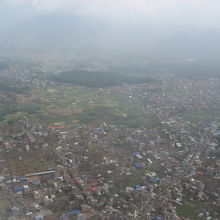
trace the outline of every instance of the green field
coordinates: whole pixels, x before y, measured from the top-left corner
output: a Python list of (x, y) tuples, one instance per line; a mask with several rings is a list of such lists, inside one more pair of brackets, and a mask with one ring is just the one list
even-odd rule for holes
[(194, 207), (190, 205), (184, 205), (177, 207), (177, 214), (181, 217), (195, 219), (199, 219), (198, 214), (199, 216), (199, 209), (196, 207)]
[(197, 110), (187, 111), (183, 112), (181, 116), (182, 116), (185, 121), (188, 121), (195, 124), (201, 122), (210, 122), (208, 123), (215, 122), (220, 122), (220, 111), (216, 110), (208, 109), (203, 109), (201, 110)]
[(65, 86), (58, 86), (56, 87), (52, 87), (45, 90), (40, 90), (34, 91), (24, 97), (25, 101), (21, 101), (23, 97), (21, 96), (16, 109), (12, 113), (5, 116), (2, 121), (4, 123), (12, 123), (20, 118), (26, 116), (35, 121), (40, 122), (45, 125), (68, 125), (74, 122), (86, 123), (93, 123), (95, 122), (100, 123), (105, 122), (108, 124), (120, 127), (139, 127), (143, 126), (149, 128), (160, 126), (160, 123), (157, 117), (151, 113), (147, 114), (143, 112), (140, 107), (140, 101), (136, 98), (129, 98), (119, 92), (113, 91), (104, 93), (98, 89), (94, 89), (76, 86), (72, 87)]

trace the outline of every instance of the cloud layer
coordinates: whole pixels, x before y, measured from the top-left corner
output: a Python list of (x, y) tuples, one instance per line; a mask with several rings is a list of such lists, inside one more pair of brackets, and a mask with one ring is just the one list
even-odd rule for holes
[(121, 22), (133, 22), (138, 23), (157, 22), (193, 25), (220, 27), (220, 0), (3, 0), (6, 2), (12, 7), (27, 7), (38, 12), (45, 12), (43, 13), (58, 11), (65, 11), (84, 16), (87, 16), (91, 18), (106, 19)]

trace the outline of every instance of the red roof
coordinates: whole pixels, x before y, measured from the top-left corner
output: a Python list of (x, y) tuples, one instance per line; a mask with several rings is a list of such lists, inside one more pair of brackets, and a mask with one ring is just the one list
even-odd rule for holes
[(83, 180), (80, 178), (75, 178), (75, 180), (79, 185), (83, 183)]
[(93, 192), (98, 191), (98, 188), (96, 187), (91, 187), (86, 190)]

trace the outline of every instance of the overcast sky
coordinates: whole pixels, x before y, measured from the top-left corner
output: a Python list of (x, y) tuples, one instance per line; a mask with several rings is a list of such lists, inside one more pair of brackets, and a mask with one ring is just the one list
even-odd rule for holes
[[(97, 19), (121, 22), (142, 24), (147, 23), (160, 23), (177, 24), (192, 25), (208, 27), (220, 27), (220, 0), (2, 0), (9, 10), (18, 11), (22, 10), (31, 14), (62, 12), (67, 12), (86, 17), (90, 19)], [(0, 7), (3, 7), (1, 3)]]

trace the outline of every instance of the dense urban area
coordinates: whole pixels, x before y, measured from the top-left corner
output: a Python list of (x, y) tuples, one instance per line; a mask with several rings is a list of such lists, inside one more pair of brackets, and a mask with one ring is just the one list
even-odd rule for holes
[[(0, 75), (0, 220), (7, 220), (23, 219), (32, 220), (65, 220), (69, 219), (82, 220), (129, 220), (176, 220), (187, 219), (216, 220), (220, 218), (220, 78), (206, 78), (196, 79), (176, 77), (171, 79), (167, 77), (121, 77), (116, 74), (103, 74), (87, 70), (72, 72), (65, 72), (60, 75), (52, 75), (41, 67), (19, 60), (15, 60), (3, 65), (5, 61), (1, 64)], [(84, 74), (82, 78), (76, 76)]]

